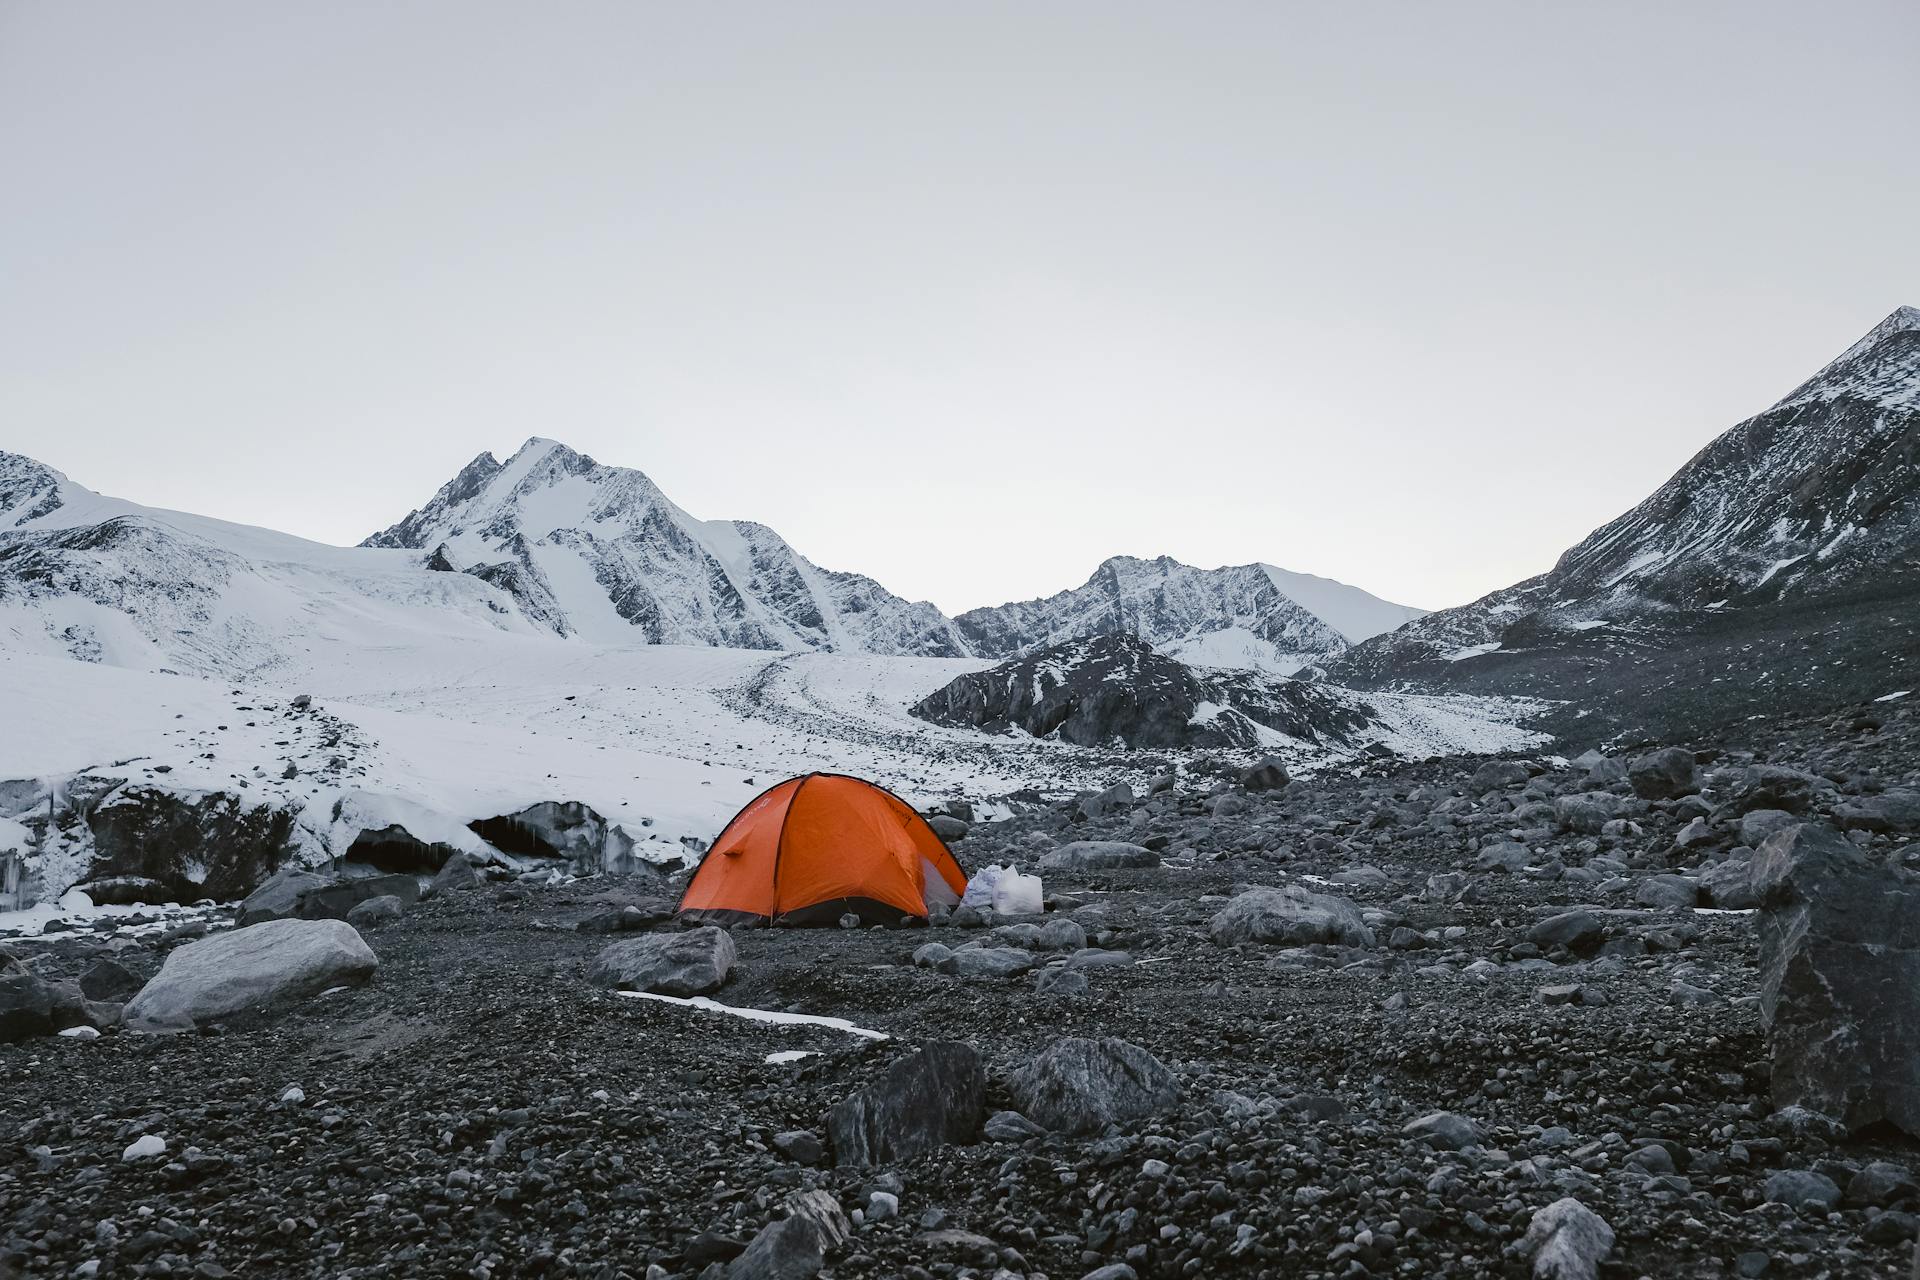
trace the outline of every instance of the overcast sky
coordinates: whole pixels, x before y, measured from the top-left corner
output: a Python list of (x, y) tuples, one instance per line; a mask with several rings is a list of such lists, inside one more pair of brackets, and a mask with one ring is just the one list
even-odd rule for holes
[(762, 520), (811, 558), (954, 610), (1076, 586), (1108, 554), (1169, 555), (1204, 566), (1265, 560), (1429, 608), (1458, 603), (1548, 567), (1562, 549), (1647, 494), (1714, 435), (1774, 401), (1900, 303), (1919, 303), (1920, 4), (1887, 4), (771, 3), (257, 3), (13, 1), (0, 15), (0, 447), (29, 453), (106, 493), (348, 543), (400, 518), (482, 449), (504, 457), (532, 434), (647, 472), (694, 515)]

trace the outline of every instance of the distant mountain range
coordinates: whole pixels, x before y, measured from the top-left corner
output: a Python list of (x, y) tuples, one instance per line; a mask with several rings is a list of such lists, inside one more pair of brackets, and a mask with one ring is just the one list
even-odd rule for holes
[(482, 453), (424, 506), (362, 545), (427, 552), (429, 566), (478, 575), (514, 597), (526, 615), (558, 632), (606, 642), (678, 643), (942, 656), (1006, 657), (1094, 635), (1127, 632), (1193, 664), (1292, 671), (1423, 614), (1338, 582), (1260, 564), (1201, 571), (1170, 559), (1109, 558), (1083, 586), (1046, 598), (969, 611), (951, 620), (930, 604), (906, 602), (867, 577), (820, 569), (763, 524), (692, 518), (639, 471), (603, 465), (554, 441), (534, 439), (503, 464)]
[(1462, 607), (1426, 614), (1340, 583), (1258, 563), (1203, 570), (1168, 559), (1109, 558), (1079, 588), (948, 617), (929, 603), (905, 601), (868, 577), (818, 567), (763, 524), (691, 517), (639, 471), (602, 464), (552, 440), (533, 438), (504, 463), (481, 453), (420, 508), (355, 548), (328, 547), (282, 534), (103, 497), (23, 455), (0, 452), (0, 647), (198, 674), (255, 675), (324, 645), (374, 650), (407, 634), (450, 636), (511, 632), (615, 645), (667, 644), (932, 657), (1016, 659), (1095, 637), (1125, 634), (1191, 666), (1306, 674), (1356, 688), (1516, 693), (1565, 700), (1582, 716), (1628, 685), (1651, 700), (1755, 705), (1836, 687), (1867, 694), (1919, 650), (1910, 600), (1920, 601), (1920, 311), (1903, 306), (1773, 407), (1731, 428), (1641, 503), (1567, 551), (1551, 571)]

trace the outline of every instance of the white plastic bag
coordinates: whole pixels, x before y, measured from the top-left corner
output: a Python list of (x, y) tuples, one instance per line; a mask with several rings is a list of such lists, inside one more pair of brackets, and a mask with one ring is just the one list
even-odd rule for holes
[(1009, 868), (996, 864), (980, 868), (972, 874), (961, 901), (962, 905), (973, 907), (977, 909), (990, 909), (994, 907), (995, 887), (1001, 876), (1009, 872)]
[(1036, 875), (1025, 875), (1008, 868), (997, 879), (992, 891), (992, 906), (996, 915), (1037, 915), (1044, 911), (1041, 879)]

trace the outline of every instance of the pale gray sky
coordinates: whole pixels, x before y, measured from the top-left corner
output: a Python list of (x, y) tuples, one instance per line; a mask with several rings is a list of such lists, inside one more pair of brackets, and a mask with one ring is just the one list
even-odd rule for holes
[(953, 610), (1075, 586), (1108, 554), (1169, 555), (1204, 566), (1264, 559), (1428, 607), (1457, 603), (1547, 567), (1563, 548), (1649, 492), (1711, 437), (1780, 396), (1900, 303), (1919, 303), (1920, 4), (1810, 4), (638, 3), (333, 0), (326, 3), (9, 1), (0, 18), (0, 440), (110, 494), (349, 543), (400, 517), (482, 448), (503, 456), (536, 433), (648, 473), (695, 515), (763, 520), (813, 559)]

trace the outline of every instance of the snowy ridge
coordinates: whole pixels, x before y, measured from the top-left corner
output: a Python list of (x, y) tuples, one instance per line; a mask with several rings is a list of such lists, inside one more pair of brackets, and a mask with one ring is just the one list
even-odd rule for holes
[(1648, 498), (1569, 549), (1550, 572), (1458, 608), (1441, 611), (1368, 643), (1333, 665), (1332, 677), (1376, 684), (1414, 665), (1505, 640), (1505, 649), (1548, 642), (1552, 636), (1637, 617), (1672, 618), (1729, 608), (1749, 609), (1832, 591), (1878, 589), (1920, 571), (1920, 310), (1902, 306), (1775, 406), (1740, 423), (1709, 444)]
[(1095, 635), (1124, 632), (1139, 636), (1165, 653), (1199, 665), (1250, 668), (1286, 674), (1341, 653), (1351, 644), (1420, 616), (1422, 611), (1388, 602), (1335, 581), (1257, 564), (1201, 570), (1163, 556), (1151, 561), (1122, 556), (1107, 559), (1083, 586), (1045, 598), (968, 611), (954, 621), (975, 654), (994, 657), (1012, 656)]
[(503, 464), (483, 453), (459, 472), (429, 503), (362, 545), (425, 552), (438, 566), (480, 576), (516, 598), (530, 618), (560, 634), (604, 643), (709, 644), (744, 648), (960, 656), (967, 651), (948, 620), (930, 604), (903, 601), (866, 576), (824, 570), (802, 557), (772, 529), (747, 521), (699, 520), (679, 508), (641, 471), (603, 465), (552, 440), (534, 438)]

